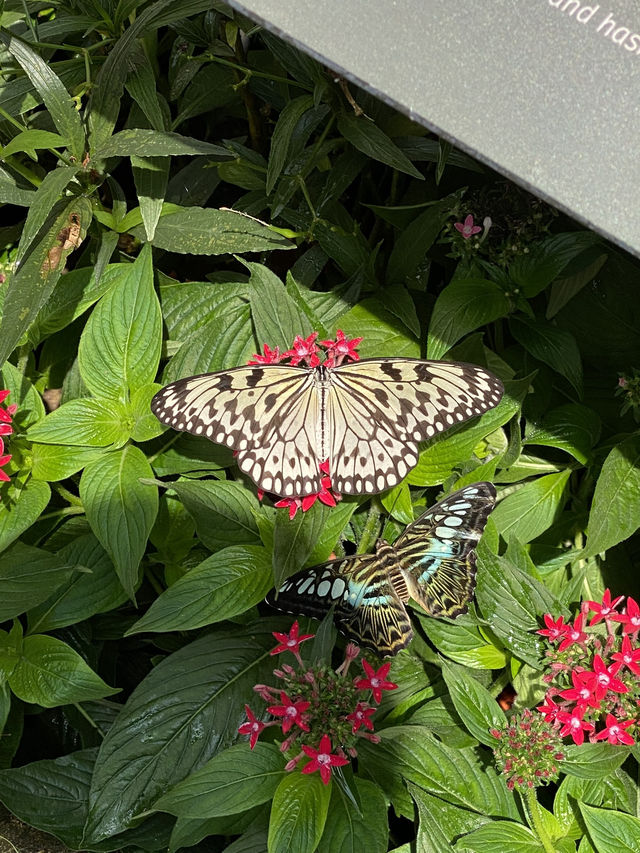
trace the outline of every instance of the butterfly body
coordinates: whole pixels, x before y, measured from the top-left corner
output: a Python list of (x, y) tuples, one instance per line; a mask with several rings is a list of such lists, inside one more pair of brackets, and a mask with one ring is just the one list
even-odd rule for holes
[(374, 554), (352, 556), (305, 569), (285, 581), (277, 593), (270, 593), (266, 601), (282, 610), (322, 618), (333, 605), (336, 625), (349, 638), (383, 656), (395, 655), (410, 642), (413, 632), (405, 605), (413, 598), (430, 616), (455, 617), (466, 611), (475, 589), (475, 549), (495, 501), (495, 489), (490, 483), (482, 482), (463, 488), (431, 507), (410, 525), (393, 544), (379, 539)]
[(349, 494), (371, 494), (389, 489), (401, 481), (418, 462), (419, 443), (498, 404), (503, 390), (500, 381), (483, 368), (461, 363), (383, 358), (332, 366), (305, 367), (279, 363), (243, 367), (186, 378), (169, 384), (153, 397), (151, 408), (160, 421), (176, 429), (200, 435), (235, 450), (238, 465), (261, 489), (288, 497), (316, 494), (321, 488), (320, 464), (328, 460), (334, 492)]

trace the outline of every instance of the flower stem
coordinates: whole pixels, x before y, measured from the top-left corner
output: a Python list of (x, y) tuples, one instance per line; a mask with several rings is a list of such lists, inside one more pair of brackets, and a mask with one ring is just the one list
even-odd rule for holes
[(536, 833), (546, 853), (557, 853), (552, 841), (545, 827), (534, 788), (520, 792), (525, 810), (529, 819), (529, 823)]
[(372, 504), (358, 545), (358, 553), (367, 553), (371, 548), (371, 546), (377, 537), (379, 530), (379, 520), (380, 512), (378, 508)]

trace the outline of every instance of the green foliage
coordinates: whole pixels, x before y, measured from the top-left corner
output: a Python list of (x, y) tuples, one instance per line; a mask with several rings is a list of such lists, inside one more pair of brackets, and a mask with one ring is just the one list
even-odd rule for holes
[[(559, 779), (539, 799), (519, 796), (494, 769), (490, 746), (511, 709), (495, 700), (511, 682), (517, 692), (514, 710), (535, 706), (544, 692), (542, 616), (574, 615), (577, 603), (603, 594), (640, 596), (636, 564), (640, 556), (640, 403), (624, 383), (640, 369), (640, 266), (629, 258), (366, 94), (221, 3), (209, 0), (5, 5), (0, 35), (5, 70), (0, 86), (0, 201), (15, 219), (2, 230), (0, 301), (0, 390), (9, 389), (13, 432), (2, 434), (8, 481), (0, 485), (0, 800), (22, 820), (81, 850), (376, 853), (424, 850), (638, 850), (638, 748), (600, 742), (567, 745)], [(164, 428), (150, 412), (150, 399), (161, 386), (180, 377), (242, 365), (265, 345), (289, 350), (296, 335), (336, 336), (362, 337), (360, 357), (425, 357), (483, 364), (502, 379), (506, 393), (497, 407), (422, 444), (418, 466), (391, 492), (288, 513), (241, 475), (228, 448)], [(393, 661), (389, 677), (399, 688), (385, 696), (375, 718), (379, 743), (361, 738), (356, 764), (333, 770), (330, 785), (299, 770), (276, 728), (267, 728), (253, 750), (238, 734), (247, 706), (258, 714), (254, 685), (268, 682), (274, 667), (272, 631), (289, 630), (292, 620), (261, 603), (267, 591), (301, 568), (393, 536), (442, 495), (484, 478), (496, 483), (499, 499), (478, 549), (476, 603), (456, 621), (434, 620), (412, 606), (415, 640)], [(329, 620), (300, 627), (319, 636), (302, 648), (306, 661), (337, 664), (344, 645)], [(469, 215), (483, 231), (467, 239), (454, 226)]]

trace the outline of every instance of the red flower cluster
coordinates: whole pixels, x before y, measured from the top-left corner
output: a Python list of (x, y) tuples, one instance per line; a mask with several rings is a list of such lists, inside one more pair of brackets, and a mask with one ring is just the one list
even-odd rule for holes
[[(11, 434), (13, 431), (11, 424), (13, 415), (17, 409), (17, 405), (10, 405), (5, 408), (0, 405), (0, 481), (5, 482), (10, 480), (9, 476), (1, 469), (12, 459), (11, 455), (4, 453), (5, 448), (3, 436)], [(4, 402), (10, 393), (10, 390), (0, 390), (0, 404)]]
[(531, 789), (556, 779), (559, 774), (559, 763), (565, 758), (561, 750), (562, 744), (560, 736), (542, 717), (534, 716), (530, 709), (525, 709), (522, 713), (511, 718), (502, 729), (493, 729), (489, 731), (495, 739), (494, 753), (498, 766), (507, 778), (507, 786), (511, 791), (514, 787)]
[[(256, 354), (248, 361), (249, 365), (273, 364), (286, 362), (294, 366), (304, 364), (312, 368), (321, 365), (329, 368), (336, 367), (345, 361), (358, 361), (359, 356), (356, 350), (363, 338), (348, 339), (340, 328), (336, 334), (336, 339), (317, 342), (318, 332), (314, 332), (305, 339), (300, 334), (295, 337), (292, 347), (281, 354), (278, 347), (271, 349), (268, 344), (263, 344), (263, 354)], [(341, 496), (332, 491), (328, 460), (324, 460), (319, 467), (321, 474), (321, 490), (317, 493), (300, 497), (284, 498), (276, 503), (276, 508), (289, 508), (289, 516), (292, 520), (300, 508), (304, 513), (319, 500), (327, 506), (335, 506)], [(264, 493), (260, 489), (257, 496), (262, 499)], [(322, 352), (319, 347), (324, 349), (324, 357), (321, 361)]]
[(359, 656), (359, 648), (351, 643), (347, 645), (344, 661), (336, 671), (326, 666), (305, 667), (300, 655), (300, 644), (314, 635), (299, 635), (299, 626), (296, 620), (288, 634), (273, 632), (279, 644), (271, 653), (293, 652), (298, 664), (298, 670), (285, 663), (273, 673), (285, 683), (282, 689), (260, 684), (253, 688), (268, 704), (266, 711), (275, 718), (266, 722), (256, 717), (249, 706), (244, 705), (248, 720), (239, 727), (239, 733), (249, 735), (249, 748), (253, 749), (262, 731), (269, 727), (279, 727), (285, 737), (280, 746), (281, 751), (289, 754), (285, 769), (291, 771), (306, 757), (312, 759), (302, 766), (303, 774), (319, 771), (323, 782), (327, 785), (331, 776), (331, 768), (348, 764), (350, 758), (357, 757), (357, 741), (363, 737), (375, 743), (379, 742), (379, 736), (372, 734), (374, 727), (372, 717), (377, 709), (370, 702), (379, 704), (382, 698), (382, 691), (395, 689), (397, 685), (387, 680), (391, 663), (386, 663), (377, 670), (363, 659), (364, 678), (347, 679), (349, 665)]
[[(562, 616), (555, 619), (548, 613), (544, 618), (546, 628), (537, 631), (554, 646), (546, 655), (551, 661), (551, 673), (543, 678), (551, 686), (545, 696), (545, 703), (537, 708), (558, 731), (561, 737), (571, 736), (575, 744), (582, 744), (587, 736), (592, 743), (606, 739), (609, 743), (631, 745), (635, 743), (633, 735), (640, 727), (640, 647), (637, 643), (640, 630), (640, 609), (634, 598), (628, 597), (623, 612), (617, 612), (624, 596), (613, 598), (607, 588), (601, 601), (586, 601), (572, 624), (565, 624)], [(593, 614), (589, 622), (589, 629), (603, 622), (603, 626), (591, 632), (584, 631), (584, 623), (589, 614)], [(615, 632), (619, 624), (622, 633)], [(596, 730), (604, 722), (604, 727)]]

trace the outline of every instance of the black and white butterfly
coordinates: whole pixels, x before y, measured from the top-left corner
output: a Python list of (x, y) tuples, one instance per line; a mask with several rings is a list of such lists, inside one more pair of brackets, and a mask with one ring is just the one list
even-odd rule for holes
[(496, 406), (504, 392), (501, 382), (487, 370), (470, 364), (399, 358), (378, 358), (330, 367), (323, 365), (313, 368), (283, 364), (248, 366), (181, 379), (166, 386), (154, 396), (150, 407), (159, 420), (175, 429), (206, 437), (237, 452), (237, 465), (263, 490), (287, 497), (311, 495), (320, 491), (322, 475), (318, 466), (328, 460), (333, 490), (341, 494), (371, 494), (395, 487), (418, 462), (418, 444), (451, 427)]
[(346, 557), (302, 570), (286, 580), (280, 588), (267, 596), (267, 602), (280, 610), (322, 618), (334, 605), (334, 620), (339, 630), (348, 638), (384, 657), (395, 655), (411, 641), (413, 632), (405, 604), (412, 598), (431, 616), (455, 617), (465, 612), (475, 590), (476, 560), (475, 549), (495, 503), (495, 489), (491, 483), (479, 482), (460, 489), (434, 505), (408, 526), (392, 545), (383, 540), (377, 541), (375, 554)]

